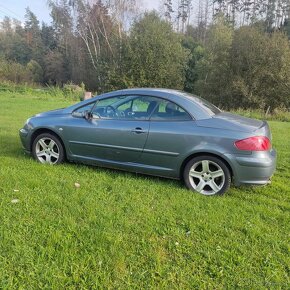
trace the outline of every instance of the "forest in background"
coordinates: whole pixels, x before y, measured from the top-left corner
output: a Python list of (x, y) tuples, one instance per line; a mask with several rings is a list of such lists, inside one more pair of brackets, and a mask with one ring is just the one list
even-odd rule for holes
[(21, 84), (49, 85), (62, 87), (68, 84), (74, 84), (99, 93), (117, 89), (136, 87), (161, 87), (179, 89), (199, 95), (226, 109), (251, 108), (265, 110), (289, 110), (290, 104), (290, 27), (289, 18), (290, 0), (201, 0), (197, 1), (185, 0), (161, 0), (159, 11), (142, 11), (138, 0), (90, 0), (51, 0), (47, 2), (53, 19), (50, 24), (40, 23), (35, 14), (27, 7), (24, 23), (6, 16), (0, 24), (0, 82), (11, 82)]

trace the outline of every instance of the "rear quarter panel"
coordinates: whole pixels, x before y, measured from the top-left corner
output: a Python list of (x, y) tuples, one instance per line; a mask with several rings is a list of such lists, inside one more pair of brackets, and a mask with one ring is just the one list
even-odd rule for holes
[(217, 155), (227, 160), (226, 153), (248, 155), (252, 153), (248, 152), (242, 152), (236, 149), (233, 143), (238, 139), (246, 138), (250, 133), (237, 132), (228, 130), (200, 127), (196, 121), (187, 121), (183, 122), (151, 122), (149, 135), (145, 146), (141, 161), (141, 163), (156, 166), (161, 166), (170, 170), (171, 177), (179, 178), (181, 165), (185, 159), (194, 154), (201, 153), (209, 153)]

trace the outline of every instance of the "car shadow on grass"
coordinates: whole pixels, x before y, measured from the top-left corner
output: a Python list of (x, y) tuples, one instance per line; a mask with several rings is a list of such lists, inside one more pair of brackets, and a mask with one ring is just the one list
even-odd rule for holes
[[(148, 175), (112, 168), (103, 167), (99, 166), (95, 166), (86, 164), (70, 162), (67, 161), (62, 165), (74, 167), (78, 170), (81, 168), (85, 168), (86, 170), (97, 171), (101, 173), (108, 173), (114, 177), (125, 176), (132, 177), (144, 180), (149, 180), (153, 183), (159, 183), (168, 185), (170, 182), (170, 186), (179, 189), (185, 188), (185, 186), (181, 180), (176, 180), (158, 176)], [(18, 161), (23, 160), (21, 161), (26, 161), (31, 160), (31, 162), (37, 162), (32, 158), (30, 154), (25, 153), (19, 142), (15, 137), (11, 136), (7, 136), (3, 144), (2, 142), (0, 149), (0, 157), (8, 157), (17, 158)], [(38, 165), (43, 166), (43, 163)]]
[(90, 165), (79, 163), (67, 162), (63, 165), (74, 167), (81, 171), (83, 169), (92, 171), (97, 172), (101, 174), (108, 174), (112, 178), (124, 177), (133, 178), (138, 182), (138, 180), (143, 181), (147, 180), (151, 183), (157, 184), (161, 186), (167, 187), (169, 186), (171, 190), (184, 190), (184, 191), (198, 196), (202, 196), (206, 198), (221, 198), (228, 197), (226, 198), (238, 197), (240, 200), (242, 197), (241, 193), (243, 190), (249, 194), (249, 190), (254, 190), (258, 187), (248, 186), (241, 186), (237, 187), (232, 183), (231, 187), (226, 193), (222, 195), (206, 196), (193, 191), (188, 190), (185, 185), (182, 179), (178, 180), (179, 179), (172, 179), (164, 177), (144, 174), (123, 170), (111, 168)]
[[(177, 180), (159, 176), (150, 175), (117, 169), (91, 165), (81, 163), (77, 163), (71, 162), (66, 161), (62, 166), (68, 166), (73, 169), (75, 168), (76, 171), (80, 171), (80, 175), (82, 170), (88, 170), (92, 172), (97, 172), (101, 174), (109, 174), (111, 178), (125, 177), (137, 179), (136, 181), (137, 183), (139, 179), (143, 181), (147, 180), (151, 183), (158, 184), (162, 186), (167, 186), (169, 185), (171, 189), (182, 190), (182, 189), (186, 190), (185, 183), (181, 180)], [(7, 146), (4, 151), (0, 150), (0, 156), (7, 156), (19, 159), (25, 161), (29, 161), (37, 163), (29, 154), (25, 153), (23, 149), (16, 144), (12, 142), (11, 143), (12, 139), (15, 143), (15, 138), (11, 138), (6, 142)], [(237, 187), (232, 183), (230, 190), (223, 196), (226, 197), (232, 197), (237, 196), (244, 192), (244, 193), (248, 194), (250, 193), (254, 194), (258, 192), (260, 187), (256, 186), (243, 186)], [(44, 166), (44, 165), (39, 163), (39, 166)]]
[(79, 169), (84, 169), (100, 173), (109, 174), (111, 178), (112, 177), (114, 178), (121, 177), (125, 177), (143, 180), (149, 180), (149, 182), (163, 184), (167, 186), (170, 185), (171, 188), (182, 189), (186, 189), (186, 188), (182, 180), (166, 178), (166, 177), (150, 175), (129, 171), (118, 169), (106, 167), (97, 166), (79, 163), (69, 162), (68, 161), (64, 163), (64, 165), (68, 165), (72, 167), (76, 167), (79, 171)]

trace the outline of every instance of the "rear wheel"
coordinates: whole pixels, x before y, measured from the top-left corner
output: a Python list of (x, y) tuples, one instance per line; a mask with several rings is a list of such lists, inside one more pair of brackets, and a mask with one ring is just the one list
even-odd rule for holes
[(63, 162), (65, 157), (64, 153), (64, 149), (63, 146), (60, 141), (57, 137), (49, 133), (43, 133), (36, 137), (36, 138), (33, 143), (32, 148), (32, 152), (33, 156), (38, 162), (43, 163), (54, 165), (55, 164), (59, 164)]
[(197, 192), (204, 195), (220, 195), (224, 193), (229, 189), (231, 182), (231, 175), (229, 170), (225, 163), (216, 157), (203, 155), (196, 157), (190, 160), (185, 167), (184, 172), (184, 181), (186, 185), (189, 189)]

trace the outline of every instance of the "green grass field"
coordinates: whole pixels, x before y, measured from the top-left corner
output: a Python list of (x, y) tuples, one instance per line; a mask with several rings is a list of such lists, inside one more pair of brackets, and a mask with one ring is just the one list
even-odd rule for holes
[[(72, 101), (36, 93), (17, 93), (1, 92), (0, 97), (1, 110), (0, 119), (0, 289), (212, 289), (290, 289), (289, 277), (290, 189), (290, 123), (270, 122), (273, 135), (273, 144), (278, 151), (278, 168), (271, 185), (264, 187), (254, 187), (232, 188), (224, 197), (204, 197), (186, 190), (181, 182), (74, 164), (66, 164), (54, 167), (39, 164), (23, 153), (18, 135), (18, 131), (28, 117), (38, 112), (69, 105)], [(80, 183), (80, 189), (74, 186), (75, 182)]]

